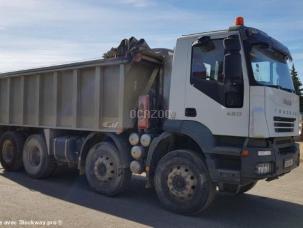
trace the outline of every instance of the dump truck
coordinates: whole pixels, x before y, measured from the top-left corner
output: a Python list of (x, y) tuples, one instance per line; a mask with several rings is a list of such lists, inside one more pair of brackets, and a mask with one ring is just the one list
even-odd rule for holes
[(118, 47), (104, 59), (5, 73), (0, 74), (0, 158), (2, 166), (6, 171), (17, 171), (24, 168), (31, 177), (39, 179), (49, 177), (58, 166), (65, 165), (78, 168), (81, 175), (85, 175), (91, 188), (97, 192), (109, 196), (114, 196), (124, 191), (130, 182), (132, 175), (145, 175), (146, 188), (154, 188), (160, 201), (165, 208), (177, 213), (188, 214), (199, 213), (208, 207), (218, 192), (226, 192), (239, 195), (254, 187), (258, 180), (272, 181), (288, 173), (299, 166), (299, 149), (293, 138), (299, 134), (299, 99), (295, 92), (288, 65), (292, 58), (287, 47), (260, 30), (245, 26), (243, 18), (238, 16), (235, 24), (224, 30), (199, 33), (183, 36), (177, 39), (175, 49), (134, 49), (130, 52), (120, 52)]

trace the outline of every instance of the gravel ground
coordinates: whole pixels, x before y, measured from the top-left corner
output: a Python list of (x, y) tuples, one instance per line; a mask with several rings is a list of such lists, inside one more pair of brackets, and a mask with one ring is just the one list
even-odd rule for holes
[[(0, 227), (38, 227), (29, 223), (32, 221), (54, 221), (58, 225), (49, 225), (49, 227), (85, 227), (202, 227), (303, 227), (303, 168), (301, 167), (273, 182), (260, 181), (255, 188), (246, 194), (238, 197), (225, 194), (218, 194), (215, 200), (209, 209), (199, 216), (189, 217), (174, 214), (162, 209), (154, 191), (145, 189), (143, 177), (134, 177), (128, 190), (120, 196), (115, 198), (109, 198), (95, 193), (90, 190), (84, 177), (79, 177), (76, 171), (60, 170), (55, 176), (45, 180), (33, 180), (23, 173), (8, 173), (0, 169), (0, 194), (1, 198), (0, 217)], [(5, 220), (23, 224), (19, 226), (4, 226)], [(29, 225), (24, 224), (25, 220)]]
[(300, 160), (303, 161), (303, 142), (298, 142), (300, 146)]

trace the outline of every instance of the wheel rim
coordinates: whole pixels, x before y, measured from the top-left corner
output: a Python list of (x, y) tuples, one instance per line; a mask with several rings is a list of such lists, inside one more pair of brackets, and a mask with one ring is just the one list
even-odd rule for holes
[(173, 197), (183, 201), (191, 200), (193, 197), (195, 193), (197, 184), (197, 178), (193, 171), (187, 167), (182, 165), (172, 168), (168, 174), (167, 179), (167, 185), (170, 193)]
[(95, 161), (94, 166), (94, 174), (99, 181), (104, 182), (112, 181), (114, 179), (115, 175), (115, 166), (113, 161), (111, 157), (109, 156), (99, 156), (97, 160)]
[(14, 157), (14, 147), (13, 143), (9, 140), (5, 140), (3, 144), (2, 154), (3, 160), (7, 163), (11, 163), (13, 161)]
[(41, 152), (38, 147), (34, 147), (29, 153), (28, 155), (28, 159), (30, 163), (33, 167), (36, 167), (40, 165), (41, 161)]

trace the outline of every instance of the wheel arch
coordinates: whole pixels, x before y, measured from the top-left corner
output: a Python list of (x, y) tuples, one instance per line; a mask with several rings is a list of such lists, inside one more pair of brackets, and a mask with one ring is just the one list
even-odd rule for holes
[(164, 155), (173, 150), (180, 149), (188, 149), (194, 151), (198, 154), (203, 157), (205, 161), (207, 166), (207, 153), (211, 152), (215, 144), (215, 140), (213, 135), (209, 129), (204, 125), (198, 122), (194, 121), (167, 120), (164, 124), (164, 131), (161, 135), (154, 139), (152, 143), (149, 148), (146, 162), (147, 184), (150, 187), (153, 175), (158, 162)]
[(209, 128), (202, 124), (196, 121), (188, 120), (167, 120), (164, 124), (163, 129), (168, 132), (173, 133), (177, 133), (188, 136), (189, 137), (197, 144), (204, 153), (208, 153), (212, 150), (215, 145), (215, 140), (214, 136)]

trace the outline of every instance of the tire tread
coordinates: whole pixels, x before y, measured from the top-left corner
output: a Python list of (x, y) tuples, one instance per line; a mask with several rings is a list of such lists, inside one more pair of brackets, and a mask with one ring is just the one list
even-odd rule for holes
[(8, 139), (13, 140), (16, 147), (17, 156), (15, 160), (12, 165), (7, 165), (0, 154), (0, 161), (2, 165), (2, 167), (8, 171), (20, 171), (23, 167), (22, 155), (23, 147), (25, 142), (25, 138), (23, 134), (19, 132), (13, 131), (8, 131), (4, 133), (3, 134), (0, 139), (0, 148), (1, 152), (0, 153), (2, 152), (2, 145), (4, 141), (4, 140)]

